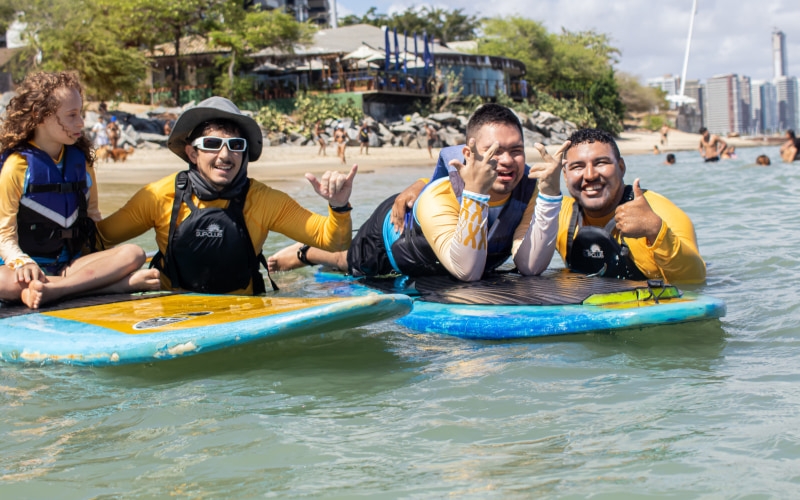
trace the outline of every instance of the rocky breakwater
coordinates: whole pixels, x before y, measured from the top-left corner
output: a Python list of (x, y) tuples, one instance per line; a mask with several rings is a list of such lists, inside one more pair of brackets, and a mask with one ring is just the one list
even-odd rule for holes
[[(118, 147), (131, 146), (135, 148), (156, 149), (166, 147), (169, 132), (183, 109), (173, 108), (169, 110), (160, 108), (146, 113), (134, 114), (116, 110), (108, 112), (108, 116), (115, 116), (120, 133), (117, 143)], [(86, 111), (84, 120), (85, 134), (94, 141), (93, 126), (99, 121), (100, 115), (94, 111)]]
[[(429, 123), (436, 132), (435, 147), (455, 146), (466, 142), (466, 128), (469, 115), (444, 112), (433, 114), (423, 117), (417, 113), (409, 115), (398, 121), (382, 123), (368, 117), (364, 119), (369, 129), (369, 147), (381, 147), (385, 146), (419, 148), (426, 148), (428, 140), (426, 127)], [(517, 113), (523, 128), (523, 134), (526, 145), (531, 146), (537, 142), (547, 145), (563, 143), (577, 128), (575, 124), (543, 111), (536, 111), (529, 115)], [(359, 124), (348, 118), (339, 120), (328, 119), (324, 123), (323, 138), (328, 142), (332, 141), (333, 133), (337, 127), (344, 127), (349, 139), (348, 146), (359, 146)], [(278, 132), (268, 133), (265, 145), (275, 146), (283, 144), (302, 146), (311, 146), (317, 143), (307, 133), (297, 132), (288, 133)]]

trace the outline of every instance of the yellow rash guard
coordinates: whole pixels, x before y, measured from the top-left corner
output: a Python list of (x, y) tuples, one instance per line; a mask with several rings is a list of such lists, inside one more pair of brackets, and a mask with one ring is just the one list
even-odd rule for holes
[[(329, 251), (346, 250), (350, 244), (352, 233), (352, 224), (349, 212), (339, 213), (330, 210), (327, 217), (308, 211), (286, 194), (251, 178), (243, 210), (245, 222), (256, 254), (260, 253), (270, 230), (278, 232), (293, 240)], [(97, 228), (104, 245), (114, 245), (140, 235), (151, 228), (155, 229), (157, 247), (165, 255), (175, 192), (175, 181), (176, 173), (154, 182), (139, 190), (121, 209), (98, 223)], [(199, 209), (210, 207), (226, 208), (228, 200), (201, 201), (193, 195), (193, 201)], [(191, 212), (184, 203), (179, 209), (178, 223), (186, 219)], [(171, 289), (169, 279), (161, 272), (162, 288)], [(248, 289), (230, 292), (234, 294), (252, 294), (251, 285)]]
[[(650, 279), (663, 279), (670, 283), (703, 283), (706, 277), (706, 266), (699, 252), (694, 227), (689, 217), (668, 199), (663, 196), (648, 190), (643, 194), (653, 211), (662, 219), (662, 226), (656, 239), (652, 245), (648, 245), (645, 238), (624, 238), (636, 266)], [(565, 195), (559, 219), (559, 228), (557, 242), (557, 250), (566, 264), (567, 235), (575, 200)], [(583, 215), (581, 226), (589, 225), (602, 228), (615, 216), (613, 212), (603, 219), (594, 219)]]

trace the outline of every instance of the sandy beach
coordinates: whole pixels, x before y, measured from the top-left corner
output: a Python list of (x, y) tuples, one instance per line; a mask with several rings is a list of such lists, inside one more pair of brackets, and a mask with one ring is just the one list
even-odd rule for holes
[[(100, 162), (96, 164), (98, 181), (101, 191), (101, 209), (104, 214), (117, 208), (141, 186), (187, 166), (167, 149), (137, 149), (124, 163)], [(264, 148), (261, 158), (249, 166), (250, 176), (276, 187), (283, 183), (306, 182), (302, 176), (307, 172), (321, 174), (328, 170), (343, 170), (345, 166), (339, 163), (334, 146), (328, 145), (326, 157), (317, 156), (318, 146), (277, 146)], [(369, 154), (359, 154), (358, 147), (347, 147), (347, 168), (354, 163), (358, 164), (360, 173), (381, 173), (391, 167), (434, 167), (438, 150), (434, 150), (434, 158), (430, 159), (426, 149), (391, 147), (370, 148)], [(697, 150), (700, 135), (671, 130), (666, 147), (660, 145), (660, 134), (653, 132), (625, 132), (617, 141), (623, 156), (653, 154), (653, 145), (659, 145), (663, 154), (676, 151)], [(738, 147), (755, 146), (761, 143), (739, 138), (726, 139), (730, 145)], [(529, 164), (540, 161), (540, 154), (532, 146), (525, 149)], [(548, 146), (549, 151), (554, 152), (558, 146)]]

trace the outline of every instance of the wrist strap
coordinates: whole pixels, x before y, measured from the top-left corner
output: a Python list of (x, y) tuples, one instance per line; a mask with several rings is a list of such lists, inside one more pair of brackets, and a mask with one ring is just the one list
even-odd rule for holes
[(329, 204), (329, 208), (334, 212), (339, 213), (345, 213), (351, 211), (353, 208), (349, 202), (344, 206), (340, 207), (334, 207)]
[(303, 245), (298, 249), (297, 253), (297, 257), (303, 264), (307, 266), (311, 266), (313, 265), (308, 259), (306, 254), (310, 247), (309, 245)]

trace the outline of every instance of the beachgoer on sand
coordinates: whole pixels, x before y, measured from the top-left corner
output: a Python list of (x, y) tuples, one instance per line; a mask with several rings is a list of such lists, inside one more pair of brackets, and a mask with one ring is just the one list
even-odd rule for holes
[(119, 139), (120, 134), (120, 130), (117, 121), (117, 117), (112, 115), (106, 127), (106, 131), (108, 138), (108, 144), (113, 148), (111, 149), (117, 148), (117, 144)]
[(340, 159), (342, 164), (346, 164), (346, 149), (348, 137), (343, 124), (339, 124), (336, 128), (333, 135), (334, 140), (337, 144), (337, 155)]
[(327, 156), (326, 147), (326, 143), (325, 138), (323, 135), (323, 129), (320, 121), (316, 121), (314, 129), (314, 137), (315, 141), (319, 144), (318, 156)]
[(366, 154), (369, 155), (369, 128), (366, 119), (359, 129), (360, 155), (366, 148)]
[(425, 128), (426, 130), (427, 144), (427, 148), (430, 158), (432, 158), (432, 150), (435, 146), (438, 139), (438, 133), (436, 129), (429, 123), (427, 123)]

